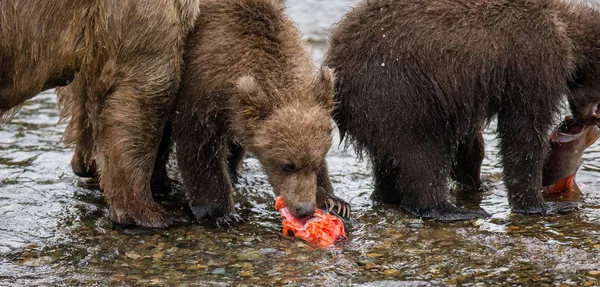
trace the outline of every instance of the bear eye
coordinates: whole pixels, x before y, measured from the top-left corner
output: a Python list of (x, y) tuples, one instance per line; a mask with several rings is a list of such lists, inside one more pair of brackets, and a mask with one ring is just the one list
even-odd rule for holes
[(291, 163), (287, 163), (282, 166), (282, 171), (287, 172), (293, 172), (297, 171), (297, 168), (295, 164)]

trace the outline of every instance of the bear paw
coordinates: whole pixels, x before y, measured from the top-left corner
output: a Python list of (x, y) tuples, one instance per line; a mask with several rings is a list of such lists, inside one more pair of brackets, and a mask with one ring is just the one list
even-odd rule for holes
[(191, 211), (197, 221), (202, 224), (214, 227), (219, 228), (233, 227), (244, 223), (244, 220), (237, 213), (233, 212), (224, 212), (212, 205), (206, 206), (208, 205), (189, 206)]
[(579, 202), (548, 202), (545, 204), (533, 207), (529, 206), (517, 206), (512, 208), (513, 213), (528, 214), (551, 215), (568, 213), (578, 209), (579, 207)]
[(351, 205), (342, 199), (332, 194), (328, 194), (325, 201), (325, 208), (327, 212), (332, 213), (332, 212), (337, 215), (346, 219), (350, 218), (351, 209)]
[(560, 214), (569, 213), (578, 209), (579, 209), (579, 202), (547, 202), (547, 205), (548, 209), (546, 213), (547, 214)]
[(486, 192), (491, 190), (495, 188), (494, 182), (491, 180), (485, 177), (481, 177), (482, 183), (478, 186), (476, 191), (479, 192)]
[(109, 219), (115, 224), (121, 226), (132, 226), (132, 225), (151, 228), (165, 228), (187, 224), (189, 223), (189, 220), (179, 213), (174, 211), (168, 212), (161, 208), (152, 210), (145, 210), (136, 214), (132, 214), (128, 212), (119, 211), (113, 207), (109, 207)]
[(79, 177), (86, 178), (94, 178), (97, 176), (95, 164), (94, 161), (92, 164), (88, 165), (78, 162), (72, 160), (70, 165), (73, 172), (73, 173)]
[(244, 223), (244, 221), (242, 217), (236, 213), (227, 213), (215, 219), (214, 220), (214, 226), (218, 228), (223, 228), (232, 227), (240, 225)]
[(447, 202), (437, 207), (429, 209), (422, 209), (416, 212), (413, 210), (404, 208), (409, 212), (417, 216), (421, 217), (425, 219), (433, 219), (439, 221), (460, 221), (481, 218), (485, 218), (491, 215), (482, 209), (478, 210), (471, 210), (458, 207), (451, 203)]

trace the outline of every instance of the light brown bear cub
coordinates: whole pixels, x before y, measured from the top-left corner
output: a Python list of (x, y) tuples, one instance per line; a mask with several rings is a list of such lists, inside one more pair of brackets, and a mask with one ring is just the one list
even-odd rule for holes
[(293, 213), (299, 217), (311, 216), (317, 207), (324, 207), (326, 195), (346, 211), (349, 205), (333, 196), (325, 159), (332, 142), (331, 112), (333, 105), (333, 72), (326, 67), (316, 72), (298, 31), (293, 24), (284, 14), (284, 7), (279, 0), (212, 0), (201, 2), (199, 16), (194, 30), (188, 39), (184, 58), (186, 67), (173, 117), (173, 136), (176, 143), (178, 164), (192, 213), (198, 221), (213, 223), (218, 226), (234, 224), (240, 221), (234, 210), (232, 180), (236, 175), (245, 150), (252, 152), (261, 162), (276, 195), (282, 195)]

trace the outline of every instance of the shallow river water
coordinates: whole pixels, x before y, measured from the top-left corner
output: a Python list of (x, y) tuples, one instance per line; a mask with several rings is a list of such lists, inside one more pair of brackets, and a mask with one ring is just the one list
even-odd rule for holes
[[(73, 150), (60, 144), (64, 124), (57, 124), (58, 114), (54, 91), (47, 91), (29, 101), (11, 122), (0, 131), (0, 286), (63, 285), (166, 285), (170, 286), (243, 285), (321, 285), (416, 286), (459, 285), (463, 286), (522, 285), (549, 286), (597, 286), (600, 279), (600, 143), (587, 150), (577, 180), (583, 194), (580, 209), (568, 214), (548, 216), (526, 216), (511, 214), (499, 172), (493, 122), (486, 132), (487, 149), (483, 174), (493, 181), (493, 188), (483, 194), (464, 199), (459, 203), (472, 207), (480, 206), (491, 214), (490, 218), (463, 222), (441, 223), (416, 219), (392, 206), (374, 204), (369, 198), (372, 188), (369, 163), (358, 161), (352, 149), (345, 150), (335, 144), (328, 156), (331, 176), (337, 194), (352, 203), (354, 222), (347, 242), (330, 249), (314, 249), (302, 242), (285, 239), (281, 234), (280, 216), (273, 208), (273, 195), (258, 162), (250, 157), (244, 163), (244, 172), (235, 196), (237, 210), (247, 222), (242, 226), (226, 229), (212, 229), (194, 225), (162, 230), (135, 228), (115, 228), (107, 219), (107, 209), (97, 185), (74, 175), (68, 166)], [(325, 49), (328, 29), (356, 0), (288, 0), (289, 13), (304, 33), (316, 60), (321, 59)]]

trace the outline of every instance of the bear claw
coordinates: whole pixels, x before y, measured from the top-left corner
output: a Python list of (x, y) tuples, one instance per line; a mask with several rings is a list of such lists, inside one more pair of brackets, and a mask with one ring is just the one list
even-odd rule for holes
[(351, 210), (351, 205), (345, 201), (338, 197), (332, 194), (328, 194), (326, 200), (326, 208), (327, 212), (331, 213), (332, 212), (341, 217), (346, 218), (350, 218)]
[(215, 219), (214, 218), (214, 223), (215, 227), (220, 228), (225, 228), (237, 226), (244, 223), (244, 221), (242, 217), (236, 213), (229, 213), (222, 216)]
[(241, 216), (234, 212), (225, 212), (219, 211), (213, 206), (190, 206), (191, 211), (197, 221), (202, 224), (218, 228), (222, 228), (233, 227), (245, 223)]

